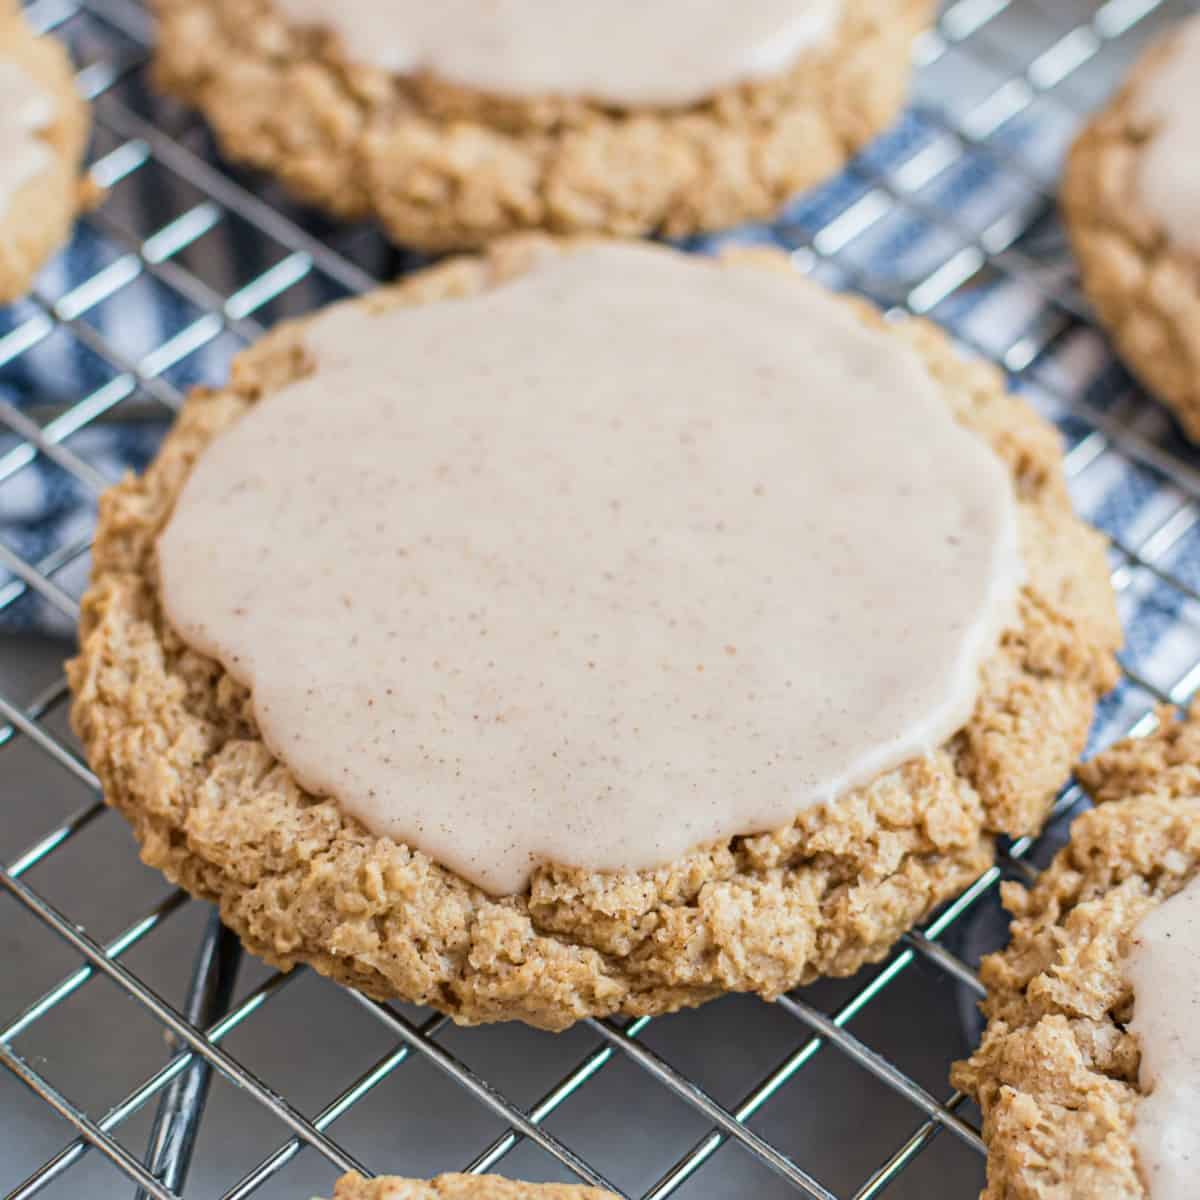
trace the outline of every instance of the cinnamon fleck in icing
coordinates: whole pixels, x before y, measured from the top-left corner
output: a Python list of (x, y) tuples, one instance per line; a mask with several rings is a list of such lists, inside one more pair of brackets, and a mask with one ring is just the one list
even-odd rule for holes
[(313, 324), (304, 339), (317, 371), (259, 404), (200, 458), (159, 545), (165, 607), (178, 632), (251, 688), (262, 736), (309, 790), (334, 797), (370, 829), (416, 847), (493, 893), (517, 893), (542, 861), (598, 870), (640, 870), (670, 861), (701, 844), (783, 827), (805, 807), (825, 802), (946, 741), (972, 715), (982, 661), (994, 652), (1023, 577), (1009, 474), (988, 446), (956, 422), (924, 367), (909, 350), (797, 276), (727, 268), (659, 249), (613, 245), (549, 259), (520, 279), (478, 297), (371, 316), (345, 308)]

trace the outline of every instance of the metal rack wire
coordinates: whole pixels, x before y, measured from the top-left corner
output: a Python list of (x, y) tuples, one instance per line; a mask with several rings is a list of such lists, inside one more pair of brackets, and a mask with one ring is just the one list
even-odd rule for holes
[[(640, 1197), (754, 1195), (850, 1196), (971, 1194), (981, 1177), (981, 1141), (962, 1096), (945, 1092), (947, 1059), (962, 1048), (959, 999), (979, 994), (970, 932), (995, 905), (995, 885), (1005, 873), (1029, 879), (1056, 842), (1079, 793), (1068, 787), (1048, 836), (1005, 846), (998, 864), (875, 969), (782, 998), (772, 1009), (744, 999), (668, 1020), (592, 1021), (557, 1039), (497, 1028), (464, 1034), (440, 1016), (373, 1002), (299, 971), (286, 976), (243, 962), (235, 942), (201, 906), (156, 881), (133, 883), (133, 850), (64, 729), (62, 677), (31, 690), (11, 636), (0, 644), (0, 755), (5, 763), (0, 826), (34, 830), (19, 846), (0, 843), (0, 958), (16, 1015), (0, 1011), (0, 1113), (27, 1101), (30, 1154), (0, 1154), (0, 1184), (11, 1200), (47, 1193), (191, 1197), (193, 1156), (220, 1107), (238, 1107), (271, 1130), (243, 1162), (228, 1127), (208, 1153), (204, 1194), (308, 1196), (343, 1169), (397, 1169), (420, 1156), (420, 1121), (454, 1128), (458, 1157), (437, 1167), (580, 1179)], [(1185, 703), (1200, 681), (1200, 458), (1114, 364), (1079, 297), (1054, 211), (1055, 166), (1079, 121), (1153, 30), (1196, 6), (1169, 0), (956, 0), (919, 45), (916, 102), (903, 124), (834, 184), (793, 207), (771, 230), (804, 269), (895, 309), (938, 318), (970, 349), (996, 359), (1033, 403), (1061, 425), (1079, 506), (1113, 538), (1112, 572), (1130, 633), (1124, 682), (1099, 715), (1096, 742), (1152, 727), (1155, 702)], [(32, 603), (74, 623), (95, 496), (109, 481), (91, 433), (118, 422), (145, 429), (148, 449), (191, 382), (219, 379), (232, 352), (278, 318), (364, 288), (408, 265), (368, 227), (331, 227), (216, 159), (201, 121), (154, 95), (144, 79), (150, 23), (134, 0), (34, 0), (29, 19), (72, 44), (99, 126), (92, 173), (111, 190), (107, 204), (83, 220), (62, 266), (44, 272), (32, 299), (0, 314), (0, 509), (30, 471), (60, 474), (68, 516), (49, 541), (0, 540), (0, 618), (15, 622)], [(309, 1035), (299, 1059), (334, 1041), (346, 1081), (331, 1087), (309, 1070), (302, 1099), (266, 1081), (254, 1045), (271, 1038), (292, 995), (337, 992), (338, 1020)], [(93, 1061), (113, 1032), (96, 1013), (107, 994), (147, 1048), (119, 1082)], [(163, 978), (148, 946), (170, 936), (195, 956), (189, 983)], [(119, 826), (106, 862), (123, 884), (115, 889), (71, 848), (111, 825)], [(22, 947), (51, 941), (64, 950), (47, 978), (22, 979)], [(536, 1085), (501, 1086), (510, 1047), (545, 1064)], [(88, 930), (115, 891), (119, 927), (106, 938)], [(391, 1097), (368, 1136), (349, 1130), (381, 1092)], [(836, 1094), (845, 1113), (836, 1152), (821, 1147)], [(648, 1112), (651, 1147), (631, 1152)]]

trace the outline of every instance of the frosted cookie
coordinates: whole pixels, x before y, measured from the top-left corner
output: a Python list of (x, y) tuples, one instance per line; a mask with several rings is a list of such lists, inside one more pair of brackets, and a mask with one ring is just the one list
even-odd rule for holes
[(494, 1175), (445, 1174), (427, 1181), (390, 1177), (378, 1177), (368, 1181), (358, 1174), (349, 1174), (338, 1180), (332, 1200), (615, 1200), (611, 1193), (582, 1185), (540, 1184), (513, 1181)]
[(1074, 821), (1069, 842), (1029, 892), (1014, 884), (1004, 885), (1004, 902), (1014, 916), (1010, 947), (984, 960), (981, 975), (989, 993), (983, 1007), (989, 1021), (980, 1049), (954, 1071), (955, 1084), (979, 1100), (989, 1152), (986, 1200), (1172, 1200), (1194, 1195), (1200, 1138), (1195, 1119), (1200, 1070), (1200, 710), (1182, 722), (1163, 709), (1160, 728), (1151, 738), (1127, 740), (1078, 769), (1079, 777), (1099, 805)]
[(90, 198), (90, 186), (79, 177), (90, 124), (89, 110), (75, 90), (72, 66), (63, 48), (50, 38), (36, 38), (20, 14), (16, 0), (0, 0), (0, 143), (4, 148), (0, 156), (0, 304), (23, 296), (40, 266), (66, 239), (81, 203)]
[(912, 41), (931, 17), (932, 0), (748, 0), (736, 5), (594, 0), (586, 5), (517, 0), (488, 5), (355, 0), (155, 0), (161, 26), (156, 75), (165, 88), (207, 114), (228, 157), (272, 171), (296, 194), (346, 218), (377, 217), (395, 241), (431, 250), (479, 245), (501, 234), (521, 230), (679, 236), (769, 215), (790, 195), (830, 175), (896, 117), (907, 91)]
[(1114, 339), (1121, 355), (1147, 388), (1173, 409), (1188, 436), (1200, 439), (1200, 15), (1178, 23), (1152, 46), (1109, 106), (1087, 126), (1070, 153), (1061, 196), (1066, 222), (1079, 261), (1084, 291)]
[(1036, 830), (1083, 744), (1097, 697), (1113, 683), (1119, 633), (1101, 538), (1072, 515), (1056, 433), (1005, 389), (992, 367), (961, 361), (926, 323), (885, 324), (867, 305), (827, 295), (772, 252), (709, 261), (650, 246), (527, 238), (446, 264), (274, 332), (239, 357), (227, 387), (193, 394), (152, 467), (104, 496), (77, 658), (70, 666), (74, 722), (110, 801), (133, 823), (145, 859), (196, 894), (213, 899), (250, 948), (283, 967), (303, 961), (374, 996), (402, 996), (471, 1022), (516, 1018), (554, 1029), (592, 1013), (661, 1013), (736, 989), (772, 997), (822, 974), (851, 974), (989, 864), (992, 830)]

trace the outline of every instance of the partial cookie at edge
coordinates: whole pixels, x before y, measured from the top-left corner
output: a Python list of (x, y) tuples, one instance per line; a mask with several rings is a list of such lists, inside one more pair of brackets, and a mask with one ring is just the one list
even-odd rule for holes
[(1150, 135), (1150, 125), (1138, 116), (1136, 100), (1140, 87), (1171, 54), (1170, 34), (1159, 40), (1139, 62), (1114, 99), (1088, 125), (1072, 147), (1065, 170), (1060, 198), (1066, 225), (1079, 264), (1084, 291), (1129, 367), (1178, 417), (1183, 429), (1193, 440), (1200, 441), (1200, 257), (1173, 245), (1158, 221), (1146, 209), (1140, 198), (1137, 177), (1141, 150)]
[[(146, 860), (193, 893), (220, 902), (223, 917), (253, 951), (284, 968), (303, 961), (376, 997), (402, 996), (470, 1023), (513, 1018), (554, 1029), (595, 1013), (662, 1013), (736, 989), (772, 997), (824, 974), (844, 975), (883, 955), (901, 933), (970, 882), (992, 859), (988, 830), (1035, 831), (1084, 743), (1097, 696), (1113, 684), (1119, 632), (1101, 537), (1074, 517), (1065, 488), (1058, 435), (1005, 389), (995, 369), (959, 359), (935, 328), (914, 320), (886, 327), (922, 356), (958, 418), (988, 440), (1012, 472), (1018, 494), (1023, 550), (1030, 577), (1020, 602), (1020, 621), (986, 665), (976, 715), (950, 743), (774, 833), (706, 847), (654, 871), (605, 875), (551, 866), (536, 871), (529, 894), (493, 900), (417, 852), (369, 834), (329, 801), (305, 795), (258, 738), (246, 694), (211, 661), (187, 649), (164, 623), (157, 593), (155, 541), (195, 458), (211, 438), (260, 398), (313, 369), (301, 344), (303, 322), (282, 326), (237, 359), (227, 388), (193, 394), (148, 473), (125, 481), (103, 497), (91, 587), (84, 599), (80, 656), (69, 665), (75, 724), (110, 802), (132, 822)], [(527, 270), (538, 255), (570, 251), (571, 244), (531, 236), (496, 245), (484, 258), (455, 259), (356, 302), (368, 311), (474, 293)], [(742, 252), (737, 261), (790, 272), (785, 255)], [(883, 323), (867, 305), (849, 300), (866, 322)]]
[(789, 196), (827, 177), (897, 117), (907, 92), (913, 38), (932, 19), (933, 0), (845, 0), (845, 18), (832, 48), (806, 55), (784, 75), (727, 89), (705, 103), (680, 109), (624, 109), (553, 97), (523, 100), (495, 97), (425, 77), (399, 77), (345, 61), (331, 37), (288, 26), (265, 0), (155, 0), (160, 23), (156, 76), (164, 88), (206, 113), (228, 157), (274, 172), (296, 194), (344, 218), (377, 217), (395, 241), (430, 250), (467, 248), (519, 230), (680, 236), (771, 215)]
[(511, 1180), (495, 1175), (446, 1174), (426, 1181), (395, 1177), (379, 1177), (369, 1180), (352, 1173), (338, 1180), (332, 1200), (616, 1200), (612, 1193), (583, 1185), (559, 1184), (540, 1184)]
[(20, 13), (16, 0), (0, 0), (0, 59), (14, 62), (51, 93), (56, 103), (55, 122), (40, 135), (53, 151), (53, 161), (46, 169), (20, 187), (0, 211), (0, 305), (24, 296), (41, 265), (66, 241), (77, 212), (94, 200), (94, 189), (79, 174), (90, 128), (90, 110), (76, 91), (72, 66), (64, 49), (52, 38), (35, 36)]
[(1163, 708), (1157, 733), (1145, 739), (1129, 739), (1079, 768), (1078, 775), (1099, 806), (1074, 821), (1069, 842), (1030, 891), (1006, 883), (1002, 898), (1014, 917), (1009, 948), (984, 960), (981, 973), (988, 995), (983, 1007), (989, 1022), (981, 1045), (968, 1062), (955, 1064), (953, 1082), (980, 1102), (989, 1152), (987, 1200), (1145, 1200), (1146, 1192), (1137, 1169), (1133, 1131), (1140, 1054), (1135, 1038), (1126, 1031), (1133, 1000), (1121, 963), (1134, 927), (1148, 912), (1183, 888), (1200, 870), (1200, 710), (1181, 722)]

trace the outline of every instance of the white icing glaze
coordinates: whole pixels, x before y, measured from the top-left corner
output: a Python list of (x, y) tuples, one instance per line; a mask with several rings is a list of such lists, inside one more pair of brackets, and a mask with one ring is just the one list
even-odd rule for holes
[(1200, 881), (1200, 876), (1139, 921), (1126, 968), (1134, 993), (1134, 1012), (1130, 1028), (1139, 1042), (1141, 1056), (1139, 1083), (1145, 1094), (1136, 1105), (1135, 1138), (1139, 1166), (1151, 1200), (1195, 1200), (1200, 1162)]
[(1183, 22), (1167, 36), (1172, 38), (1171, 54), (1143, 84), (1136, 99), (1138, 116), (1153, 126), (1153, 135), (1142, 152), (1139, 173), (1139, 185), (1144, 205), (1162, 224), (1169, 238), (1177, 245), (1200, 253), (1200, 14)]
[(806, 50), (827, 40), (840, 17), (841, 0), (570, 0), (490, 0), (484, 5), (475, 0), (276, 0), (280, 12), (294, 24), (324, 28), (337, 34), (351, 59), (396, 73), (429, 72), (447, 81), (502, 95), (531, 96), (551, 94), (586, 97), (619, 105), (678, 105), (700, 101), (726, 86), (787, 70)]
[(52, 153), (48, 145), (37, 135), (52, 124), (56, 115), (55, 99), (17, 63), (0, 59), (0, 148), (0, 216), (4, 213), (17, 189), (45, 170), (52, 161)]
[(840, 304), (798, 276), (713, 264), (651, 247), (610, 245), (559, 257), (486, 294), (368, 317), (350, 308), (328, 313), (304, 335), (319, 370), (264, 400), (210, 446), (195, 467), (159, 545), (164, 607), (179, 633), (251, 687), (262, 735), (310, 791), (332, 796), (373, 830), (415, 846), (494, 893), (520, 891), (537, 861), (553, 861), (602, 870), (651, 868), (712, 840), (785, 826), (796, 814), (941, 743), (970, 717), (982, 659), (993, 651), (1022, 576), (1009, 475), (987, 445), (957, 425), (922, 363), (893, 336), (866, 327)]

